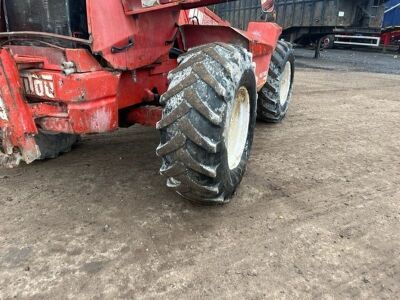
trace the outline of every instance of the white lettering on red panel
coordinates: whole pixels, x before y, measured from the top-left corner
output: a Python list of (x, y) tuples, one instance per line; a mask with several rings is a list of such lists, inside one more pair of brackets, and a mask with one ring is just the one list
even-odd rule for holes
[(30, 73), (23, 73), (21, 75), (23, 82), (24, 88), (26, 95), (42, 97), (53, 99), (55, 98), (55, 94), (53, 76), (48, 74), (41, 74), (41, 75)]

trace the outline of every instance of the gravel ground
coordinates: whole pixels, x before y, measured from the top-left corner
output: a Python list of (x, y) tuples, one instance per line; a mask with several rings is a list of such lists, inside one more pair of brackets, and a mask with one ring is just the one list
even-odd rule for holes
[(295, 52), (296, 54), (298, 66), (307, 68), (331, 70), (342, 71), (348, 72), (349, 71), (368, 72), (400, 75), (400, 53), (389, 53), (374, 52), (369, 49), (348, 50), (340, 49), (328, 49), (321, 52), (321, 58), (317, 60), (314, 59), (314, 51), (312, 50), (301, 48), (296, 48)]
[(0, 169), (0, 299), (272, 299), (398, 299), (400, 295), (400, 97), (400, 76), (378, 74), (302, 69), (297, 72), (294, 100), (287, 119), (279, 125), (258, 124), (253, 152), (246, 176), (233, 202), (223, 207), (196, 207), (181, 199), (164, 186), (164, 179), (158, 176), (159, 161), (154, 154), (158, 141), (158, 132), (148, 128), (136, 127), (113, 134), (86, 137), (78, 148), (56, 160), (41, 162), (11, 170)]

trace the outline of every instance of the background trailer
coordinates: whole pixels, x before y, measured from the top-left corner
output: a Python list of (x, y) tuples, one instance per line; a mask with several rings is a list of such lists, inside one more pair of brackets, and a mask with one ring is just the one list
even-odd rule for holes
[[(382, 40), (383, 46), (388, 47), (389, 45), (393, 45), (400, 46), (400, 0), (391, 0), (386, 3), (386, 7), (383, 25)], [(400, 52), (400, 47), (398, 49)]]
[[(282, 0), (275, 0), (276, 16), (277, 23), (281, 25), (284, 29), (283, 36), (287, 41), (305, 45), (325, 37), (324, 41), (327, 45), (335, 43), (345, 45), (379, 46), (381, 28), (385, 9), (383, 0)], [(259, 0), (243, 0), (220, 4), (213, 7), (215, 12), (225, 19), (229, 20), (233, 25), (243, 29), (247, 27), (248, 22), (254, 20), (260, 20), (263, 16)]]

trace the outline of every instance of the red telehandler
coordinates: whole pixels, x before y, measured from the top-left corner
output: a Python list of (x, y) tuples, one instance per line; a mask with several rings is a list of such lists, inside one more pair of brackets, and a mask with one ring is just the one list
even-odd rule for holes
[(110, 132), (136, 124), (156, 127), (160, 131), (161, 141), (156, 153), (162, 158), (161, 174), (167, 178), (167, 185), (185, 198), (202, 203), (223, 203), (228, 202), (243, 177), (250, 152), (257, 118), (267, 122), (279, 122), (285, 117), (291, 97), (294, 74), (294, 57), (292, 47), (279, 39), (282, 29), (274, 23), (254, 22), (249, 24), (247, 31), (236, 30), (204, 6), (228, 1), (221, 0), (14, 0), (1, 2), (0, 65), (0, 164), (6, 167), (15, 167), (22, 161), (29, 164), (36, 160), (53, 158), (69, 150), (79, 139), (79, 135)]

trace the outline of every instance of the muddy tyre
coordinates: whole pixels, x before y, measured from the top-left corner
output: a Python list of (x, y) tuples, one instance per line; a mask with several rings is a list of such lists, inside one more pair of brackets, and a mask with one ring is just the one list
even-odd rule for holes
[(291, 45), (283, 41), (279, 41), (271, 61), (268, 76), (268, 80), (258, 94), (258, 119), (271, 123), (278, 123), (285, 117), (288, 110), (292, 95), (295, 69), (294, 61), (295, 62), (294, 52)]
[(41, 131), (35, 136), (35, 140), (40, 150), (41, 155), (40, 160), (55, 158), (64, 153), (71, 151), (72, 147), (80, 141), (80, 136), (78, 135), (59, 133), (61, 134), (55, 134), (45, 133)]
[(163, 117), (157, 126), (161, 133), (161, 143), (156, 152), (162, 159), (161, 174), (167, 177), (167, 185), (185, 198), (203, 204), (227, 203), (234, 193), (244, 174), (252, 145), (256, 116), (257, 99), (256, 82), (250, 53), (245, 48), (219, 43), (194, 48), (178, 58), (178, 67), (169, 74), (170, 85), (168, 91), (161, 97), (161, 102), (164, 106)]

